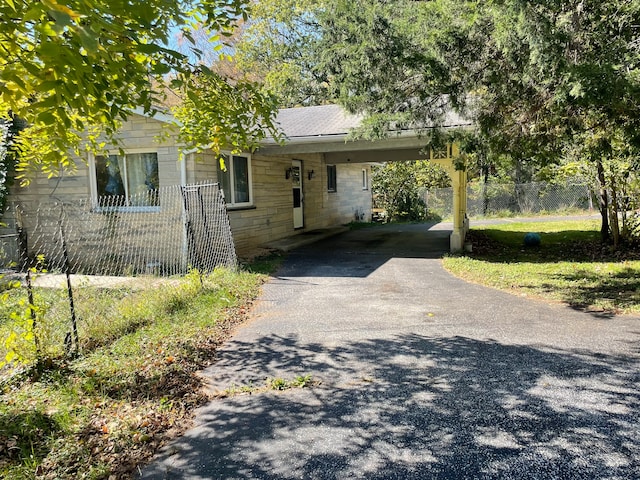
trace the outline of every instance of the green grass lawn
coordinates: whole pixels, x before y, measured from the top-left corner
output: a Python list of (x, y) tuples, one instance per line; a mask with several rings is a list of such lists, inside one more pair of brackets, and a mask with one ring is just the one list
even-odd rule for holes
[[(469, 232), (474, 252), (464, 256), (451, 256), (444, 260), (445, 268), (463, 279), (525, 295), (565, 303), (575, 308), (591, 311), (614, 313), (640, 314), (640, 261), (636, 252), (613, 252), (599, 243), (599, 222), (594, 220), (560, 221), (536, 223), (510, 223), (475, 227)], [(538, 232), (541, 236), (541, 245), (537, 247), (525, 247), (523, 240), (527, 232)]]
[[(77, 301), (80, 332), (81, 355), (74, 359), (65, 357), (57, 339), (40, 354), (44, 357), (39, 365), (30, 362), (21, 372), (14, 367), (11, 377), (7, 365), (0, 373), (5, 378), (0, 378), (0, 478), (23, 479), (41, 478), (70, 479), (131, 478), (139, 465), (148, 460), (162, 442), (186, 424), (194, 408), (206, 401), (197, 372), (212, 362), (218, 345), (227, 337), (232, 326), (243, 320), (265, 277), (260, 273), (234, 272), (222, 269), (200, 279), (197, 274), (142, 289), (79, 289)], [(43, 289), (37, 292), (36, 303), (45, 306), (37, 315), (44, 335), (46, 325), (56, 326), (68, 311), (63, 290)], [(10, 313), (21, 308), (17, 291), (9, 291), (0, 307), (0, 332), (2, 344), (16, 320)], [(269, 270), (267, 262), (259, 268)]]

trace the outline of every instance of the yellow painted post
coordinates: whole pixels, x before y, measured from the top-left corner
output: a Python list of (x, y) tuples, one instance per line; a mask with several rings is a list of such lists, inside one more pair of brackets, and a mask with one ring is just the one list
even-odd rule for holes
[(452, 144), (450, 152), (452, 156), (445, 158), (435, 158), (432, 149), (430, 153), (430, 158), (432, 162), (442, 165), (448, 173), (452, 181), (453, 199), (453, 231), (450, 237), (450, 248), (451, 252), (457, 252), (462, 251), (467, 231), (469, 227), (467, 216), (467, 174), (466, 170), (456, 170), (454, 162), (459, 155), (459, 149), (456, 144)]
[(459, 150), (457, 144), (452, 144), (452, 161), (450, 174), (452, 179), (453, 197), (453, 231), (450, 240), (450, 251), (455, 252), (462, 251), (467, 230), (468, 230), (468, 223), (466, 215), (467, 203), (467, 195), (466, 191), (467, 181), (467, 175), (466, 170), (456, 170), (453, 162), (459, 154)]

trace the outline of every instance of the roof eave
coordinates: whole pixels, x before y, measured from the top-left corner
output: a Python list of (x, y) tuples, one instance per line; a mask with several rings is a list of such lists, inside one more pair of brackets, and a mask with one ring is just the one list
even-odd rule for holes
[(149, 112), (145, 111), (142, 107), (136, 107), (131, 113), (147, 118), (156, 120), (163, 123), (170, 124), (175, 124), (179, 125), (180, 123), (176, 120), (174, 116), (169, 113), (165, 113), (159, 110), (153, 112)]
[[(349, 140), (349, 133), (342, 133), (330, 135), (317, 135), (286, 138), (284, 145), (271, 138), (266, 138), (260, 142), (259, 152), (267, 155), (307, 153), (348, 151), (357, 150), (374, 150), (383, 147), (391, 148), (424, 147), (424, 136), (414, 130), (403, 130), (391, 133), (388, 137), (375, 140)], [(445, 129), (462, 128), (467, 128), (473, 125), (469, 124), (451, 125), (444, 126)]]

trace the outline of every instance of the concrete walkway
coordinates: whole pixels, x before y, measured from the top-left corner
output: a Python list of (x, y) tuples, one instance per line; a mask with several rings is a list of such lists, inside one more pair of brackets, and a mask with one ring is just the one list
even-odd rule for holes
[(633, 317), (605, 318), (535, 301), (460, 281), (442, 269), (440, 258), (449, 245), (447, 224), (429, 228), (424, 225), (393, 225), (355, 231), (292, 251), (277, 276), (266, 285), (251, 321), (240, 328), (220, 353), (218, 362), (205, 372), (212, 392), (245, 386), (264, 386), (266, 377), (291, 380), (305, 374), (322, 383), (314, 388), (263, 392), (214, 400), (198, 412), (197, 425), (164, 449), (155, 462), (143, 470), (143, 478), (207, 479), (211, 478), (312, 479), (364, 478), (383, 479), (460, 479), (485, 478), (640, 479), (640, 319)]

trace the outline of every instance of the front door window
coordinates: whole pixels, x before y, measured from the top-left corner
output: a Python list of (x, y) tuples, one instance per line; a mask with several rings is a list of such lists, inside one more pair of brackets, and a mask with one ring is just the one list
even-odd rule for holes
[(304, 226), (303, 207), (303, 200), (304, 202), (302, 183), (302, 162), (298, 160), (293, 160), (292, 163), (291, 177), (292, 183), (293, 207), (294, 228), (301, 228)]

